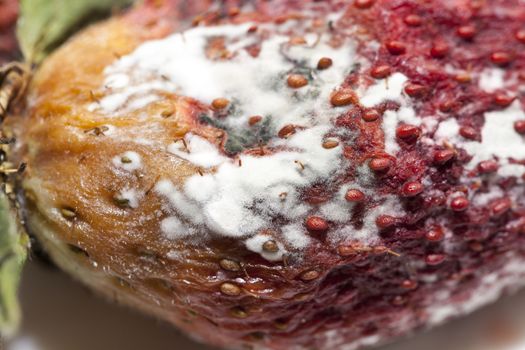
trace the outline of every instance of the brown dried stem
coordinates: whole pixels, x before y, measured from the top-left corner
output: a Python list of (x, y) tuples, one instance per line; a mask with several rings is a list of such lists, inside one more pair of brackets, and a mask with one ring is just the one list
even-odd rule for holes
[(0, 121), (3, 121), (11, 105), (19, 101), (25, 93), (30, 74), (28, 68), (22, 64), (14, 62), (0, 67)]

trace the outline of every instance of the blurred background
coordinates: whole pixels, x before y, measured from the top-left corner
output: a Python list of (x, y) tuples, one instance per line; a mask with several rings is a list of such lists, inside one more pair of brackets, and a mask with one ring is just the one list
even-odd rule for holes
[[(6, 350), (152, 350), (214, 350), (208, 347), (193, 343), (168, 325), (137, 313), (126, 308), (111, 304), (96, 296), (61, 271), (38, 262), (31, 262), (26, 267), (21, 290), (24, 319), (21, 335), (8, 345)], [(457, 320), (435, 330), (406, 339), (377, 350), (525, 350), (525, 291), (517, 295), (506, 298), (465, 318)]]

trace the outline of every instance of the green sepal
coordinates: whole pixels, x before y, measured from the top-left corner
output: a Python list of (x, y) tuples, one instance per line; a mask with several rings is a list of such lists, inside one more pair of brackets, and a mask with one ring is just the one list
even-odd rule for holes
[(23, 266), (26, 259), (29, 245), (29, 239), (20, 225), (16, 212), (11, 208), (11, 204), (4, 192), (0, 192), (0, 336), (6, 338), (12, 336), (18, 328), (21, 318), (21, 314), (18, 299), (18, 290)]
[(49, 54), (69, 37), (84, 26), (96, 20), (111, 14), (113, 10), (121, 8), (132, 3), (134, 0), (20, 0), (20, 14), (17, 29), (17, 36), (21, 49), (26, 61), (31, 64), (38, 64)]

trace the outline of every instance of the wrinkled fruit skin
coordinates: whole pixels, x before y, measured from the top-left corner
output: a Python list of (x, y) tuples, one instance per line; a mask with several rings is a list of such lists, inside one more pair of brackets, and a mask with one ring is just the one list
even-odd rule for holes
[[(370, 248), (357, 243), (334, 247), (318, 235), (302, 259), (271, 263), (246, 249), (240, 241), (214, 237), (204, 245), (194, 245), (190, 242), (169, 242), (159, 239), (156, 212), (160, 212), (163, 200), (154, 193), (143, 205), (132, 211), (114, 205), (114, 189), (129, 184), (146, 188), (164, 175), (177, 183), (198, 171), (188, 162), (170, 159), (156, 148), (144, 145), (139, 148), (149, 170), (140, 177), (118, 178), (103, 165), (130, 147), (130, 142), (97, 136), (97, 127), (115, 122), (123, 134), (133, 138), (146, 135), (165, 145), (191, 129), (212, 137), (218, 130), (197, 121), (201, 106), (191, 99), (168, 97), (178, 110), (175, 118), (158, 119), (159, 110), (150, 110), (146, 119), (129, 114), (111, 120), (95, 119), (84, 107), (93, 98), (89, 93), (101, 84), (103, 68), (147, 39), (165, 36), (179, 27), (179, 22), (204, 11), (210, 3), (196, 0), (190, 9), (173, 0), (161, 7), (146, 5), (126, 15), (92, 27), (81, 33), (50, 57), (36, 75), (29, 94), (31, 104), (24, 116), (8, 122), (21, 141), (16, 155), (28, 164), (23, 181), (28, 229), (40, 239), (58, 265), (104, 295), (171, 322), (200, 341), (226, 348), (283, 349), (350, 349), (386, 341), (435, 324), (432, 306), (455, 307), (494, 286), (484, 284), (484, 276), (493, 275), (511, 290), (525, 280), (504, 269), (510, 260), (525, 260), (525, 203), (499, 203), (479, 209), (459, 199), (447, 203), (445, 195), (462, 190), (461, 174), (468, 157), (462, 150), (453, 155), (438, 153), (417, 140), (421, 136), (405, 127), (399, 153), (388, 164), (377, 171), (377, 190), (401, 196), (407, 215), (403, 217), (382, 216), (377, 223), (381, 230), (381, 242)], [(378, 53), (362, 51), (378, 64), (385, 64), (439, 93), (427, 94), (413, 88), (417, 112), (428, 116), (441, 108), (459, 115), (459, 125), (472, 128), (472, 138), (479, 136), (483, 112), (495, 108), (492, 97), (475, 86), (462, 84), (443, 72), (445, 63), (458, 60), (476, 70), (493, 63), (472, 57), (489, 57), (495, 46), (507, 51), (518, 47), (513, 34), (525, 20), (525, 13), (516, 1), (487, 1), (480, 10), (468, 1), (373, 1), (354, 6), (352, 1), (324, 1), (332, 9), (349, 7), (341, 23), (365, 27), (368, 37), (384, 44)], [(346, 158), (360, 165), (375, 157), (383, 157), (381, 120), (366, 121), (361, 118), (364, 111), (355, 106), (338, 118), (337, 126), (361, 133)], [(199, 18), (206, 23), (285, 19), (287, 14), (300, 12), (303, 5), (314, 1), (253, 1), (259, 14), (242, 14), (229, 18), (228, 9), (240, 4), (228, 0), (219, 14), (209, 13)], [(439, 228), (425, 226), (425, 217), (440, 217), (453, 229), (443, 238)], [(499, 186), (504, 193), (516, 187), (516, 178), (502, 178), (494, 184), (481, 179), (479, 186)], [(331, 190), (313, 188), (305, 192), (305, 200), (322, 202)], [(525, 70), (524, 46), (507, 69)], [(403, 188), (408, 179), (418, 180), (425, 174), (433, 181), (423, 190), (418, 182)], [(437, 35), (449, 44), (450, 50), (430, 50)], [(474, 34), (466, 28), (457, 31), (458, 24), (469, 22), (484, 30)], [(357, 205), (354, 219), (358, 224), (367, 202)], [(166, 259), (168, 251), (177, 251), (181, 259)], [(242, 263), (242, 269), (222, 261), (226, 258)], [(74, 207), (74, 215), (61, 211)], [(416, 13), (424, 20), (407, 18)]]

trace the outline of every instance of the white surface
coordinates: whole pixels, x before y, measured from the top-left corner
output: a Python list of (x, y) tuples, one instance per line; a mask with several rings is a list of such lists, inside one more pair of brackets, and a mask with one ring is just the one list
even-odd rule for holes
[[(22, 289), (22, 295), (25, 319), (21, 336), (6, 350), (115, 350), (119, 349), (134, 350), (210, 350), (213, 349), (192, 342), (167, 325), (118, 306), (110, 304), (95, 296), (79, 284), (72, 281), (60, 271), (47, 268), (32, 262), (26, 269)], [(377, 350), (525, 350), (525, 292), (515, 296), (507, 298), (466, 318), (456, 321), (432, 331)]]
[[(105, 81), (96, 93), (102, 97), (87, 107), (95, 113), (108, 116), (134, 112), (141, 118), (149, 113), (144, 107), (165, 102), (166, 93), (189, 96), (209, 106), (216, 98), (226, 98), (229, 102), (227, 116), (211, 118), (234, 131), (245, 134), (251, 116), (260, 116), (273, 137), (263, 143), (274, 151), (264, 157), (243, 153), (234, 158), (224, 157), (215, 144), (196, 134), (189, 133), (166, 147), (166, 151), (201, 168), (181, 185), (173, 184), (167, 176), (155, 184), (155, 190), (170, 202), (162, 210), (170, 216), (162, 220), (160, 230), (167, 239), (178, 240), (191, 236), (193, 240), (212, 234), (241, 239), (249, 249), (272, 261), (282, 260), (286, 252), (307, 247), (310, 239), (303, 227), (290, 236), (283, 233), (274, 223), (283, 216), (292, 223), (303, 222), (318, 209), (305, 202), (300, 195), (300, 190), (343, 174), (346, 170), (342, 144), (332, 148), (322, 147), (326, 138), (351, 140), (355, 131), (335, 127), (335, 119), (348, 108), (345, 104), (338, 106), (332, 104), (333, 93), (341, 88), (344, 78), (358, 64), (365, 68), (371, 63), (356, 52), (357, 41), (349, 37), (336, 46), (328, 34), (315, 34), (308, 19), (297, 22), (291, 35), (289, 26), (270, 23), (258, 25), (258, 34), (247, 32), (252, 23), (197, 27), (157, 40), (148, 41), (105, 68)], [(386, 100), (399, 102), (401, 109), (389, 112), (389, 123), (385, 124), (387, 151), (392, 153), (398, 149), (395, 130), (400, 121), (419, 124), (421, 120), (410, 106), (410, 100), (402, 92), (407, 79), (401, 72), (395, 74), (370, 86), (363, 80), (357, 92), (363, 105), (371, 107)], [(353, 225), (341, 226), (350, 222), (352, 205), (341, 194), (319, 209), (324, 218), (339, 225), (332, 225), (328, 238), (334, 245), (349, 240), (362, 240), (369, 244), (377, 240), (376, 211), (367, 212), (362, 230), (356, 230)], [(272, 254), (264, 253), (261, 244), (264, 237), (257, 236), (261, 230), (274, 232), (280, 249)], [(210, 39), (222, 37), (230, 59), (210, 59)], [(134, 193), (128, 188), (120, 195), (128, 200), (131, 207), (140, 206), (144, 192), (138, 187)], [(290, 72), (310, 78), (305, 85), (292, 87), (288, 81)], [(320, 57), (329, 57), (333, 63), (328, 69), (316, 69)], [(244, 48), (260, 40), (260, 51), (255, 58)], [(360, 176), (357, 185), (374, 190), (377, 186), (366, 181)], [(306, 40), (304, 45), (290, 45), (290, 39), (301, 36)], [(277, 137), (283, 127), (293, 127), (291, 135)], [(375, 191), (369, 195), (387, 202), (387, 197)], [(401, 206), (395, 212), (399, 217), (403, 212)], [(157, 139), (145, 139), (149, 143), (156, 143)], [(387, 208), (386, 203), (378, 203), (378, 207)], [(208, 118), (214, 115), (209, 111), (204, 113)], [(110, 137), (120, 138), (119, 132)], [(272, 36), (263, 35), (267, 30)]]

